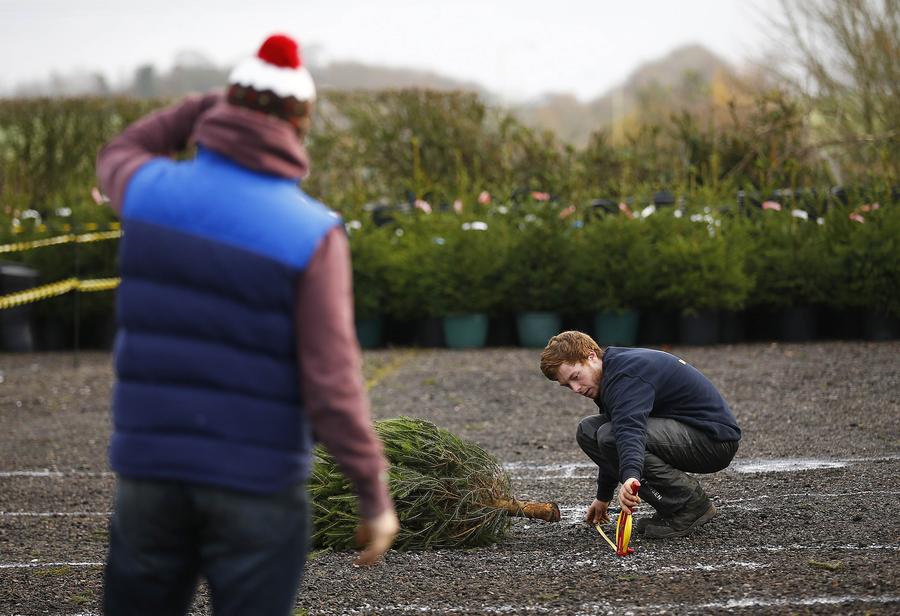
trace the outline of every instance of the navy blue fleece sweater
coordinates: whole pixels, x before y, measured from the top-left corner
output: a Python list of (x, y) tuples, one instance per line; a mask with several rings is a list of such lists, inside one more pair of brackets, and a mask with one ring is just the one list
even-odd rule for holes
[(596, 402), (601, 411), (611, 420), (619, 459), (620, 481), (641, 477), (645, 452), (646, 424), (648, 417), (671, 418), (696, 428), (720, 441), (735, 441), (740, 439), (741, 433), (734, 416), (721, 394), (703, 374), (683, 360), (665, 352), (650, 349), (609, 347), (605, 351), (599, 397)]

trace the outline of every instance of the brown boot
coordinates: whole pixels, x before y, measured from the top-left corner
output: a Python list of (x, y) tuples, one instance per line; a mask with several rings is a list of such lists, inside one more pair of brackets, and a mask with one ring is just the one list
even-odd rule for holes
[(643, 517), (639, 518), (634, 521), (634, 530), (637, 535), (643, 535), (649, 525), (658, 524), (663, 524), (665, 519), (658, 512), (654, 512), (651, 518)]
[(709, 500), (705, 499), (705, 507), (691, 507), (689, 511), (681, 512), (672, 519), (662, 519), (658, 522), (649, 519), (643, 533), (644, 537), (652, 539), (665, 539), (684, 536), (707, 522), (715, 516), (717, 512), (716, 508)]

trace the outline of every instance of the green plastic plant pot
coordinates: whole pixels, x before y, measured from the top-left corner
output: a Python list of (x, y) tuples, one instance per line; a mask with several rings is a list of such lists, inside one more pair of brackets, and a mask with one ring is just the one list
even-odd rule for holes
[(382, 343), (383, 323), (382, 317), (373, 317), (356, 319), (356, 328), (357, 336), (360, 346), (365, 349), (370, 349), (379, 347)]
[(450, 348), (460, 349), (465, 348), (479, 348), (484, 347), (488, 330), (488, 318), (486, 314), (480, 313), (455, 315), (444, 317), (443, 324), (446, 346)]
[(624, 346), (628, 347), (636, 345), (639, 319), (639, 312), (631, 310), (623, 310), (621, 311), (599, 311), (595, 314), (594, 323), (594, 332), (597, 343), (601, 346)]
[(531, 348), (543, 348), (551, 337), (559, 333), (561, 328), (561, 318), (559, 314), (554, 312), (525, 312), (517, 315), (517, 327), (520, 346)]

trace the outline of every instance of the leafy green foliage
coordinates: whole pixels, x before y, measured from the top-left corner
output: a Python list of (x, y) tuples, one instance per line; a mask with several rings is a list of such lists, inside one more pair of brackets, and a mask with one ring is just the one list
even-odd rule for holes
[(754, 217), (742, 228), (746, 232), (748, 273), (755, 282), (750, 299), (752, 304), (773, 307), (802, 306), (814, 305), (823, 301), (831, 274), (827, 266), (830, 262), (826, 257), (822, 231), (815, 222), (795, 218), (787, 211), (753, 211)]
[(643, 265), (641, 260), (645, 239), (643, 233), (644, 227), (639, 220), (634, 220), (622, 215), (606, 215), (599, 219), (591, 221), (576, 233), (577, 254), (574, 260), (575, 290), (570, 297), (578, 310), (585, 311), (607, 310), (612, 311), (633, 308), (639, 304), (641, 278), (637, 275)]
[[(507, 512), (491, 505), (499, 499), (509, 498), (510, 488), (509, 478), (495, 459), (475, 444), (461, 439), (425, 420), (400, 417), (376, 422), (376, 430), (383, 443), (390, 465), (390, 491), (400, 519), (401, 530), (394, 544), (395, 548), (408, 550), (471, 547), (489, 544), (500, 540), (509, 527)], [(314, 533), (313, 540), (316, 547), (340, 550), (354, 547), (354, 533), (359, 522), (355, 497), (347, 480), (327, 453), (319, 447), (309, 485), (313, 504)]]
[(507, 272), (510, 256), (510, 235), (507, 222), (497, 216), (489, 223), (474, 221), (463, 222), (454, 216), (441, 237), (443, 241), (437, 256), (436, 269), (432, 275), (436, 277), (438, 284), (437, 296), (438, 310), (443, 315), (467, 313), (490, 313), (496, 311), (503, 298), (500, 286)]
[(665, 211), (644, 222), (655, 226), (665, 234), (658, 238), (652, 258), (653, 277), (657, 280), (656, 298), (662, 303), (685, 314), (693, 314), (706, 310), (734, 310), (742, 308), (752, 283), (744, 270), (744, 255), (740, 248), (740, 243), (730, 244), (717, 225), (719, 220), (707, 213), (677, 218)]
[(514, 312), (545, 311), (567, 311), (571, 309), (571, 292), (577, 271), (575, 261), (585, 255), (578, 255), (573, 225), (568, 220), (559, 218), (559, 210), (554, 204), (529, 202), (521, 206), (514, 222), (513, 236), (508, 267), (503, 285), (507, 308)]
[[(473, 94), (408, 91), (328, 93), (317, 104), (317, 126), (308, 142), (315, 168), (302, 187), (362, 226), (350, 231), (357, 313), (361, 317), (379, 314), (405, 319), (480, 311), (586, 311), (601, 308), (675, 308), (686, 310), (823, 303), (896, 312), (896, 213), (889, 193), (897, 178), (886, 171), (879, 177), (851, 165), (842, 177), (878, 185), (878, 194), (851, 193), (848, 208), (833, 207), (823, 226), (790, 216), (792, 207), (810, 210), (814, 219), (825, 214), (825, 199), (808, 190), (778, 196), (784, 212), (752, 210), (749, 217), (723, 215), (713, 207), (710, 222), (679, 221), (662, 211), (646, 219), (627, 220), (622, 216), (584, 217), (585, 204), (598, 197), (648, 204), (654, 192), (665, 185), (687, 203), (686, 217), (734, 198), (739, 187), (765, 200), (776, 187), (828, 186), (834, 178), (809, 143), (809, 119), (802, 105), (783, 90), (762, 91), (707, 118), (693, 110), (648, 115), (627, 124), (617, 139), (599, 131), (578, 151), (519, 123), (509, 112), (489, 107)], [(0, 100), (0, 243), (85, 231), (91, 224), (105, 230), (114, 217), (109, 208), (91, 201), (96, 150), (131, 121), (166, 102), (119, 99)], [(40, 270), (42, 283), (63, 279), (77, 273), (74, 251), (69, 244), (10, 255)], [(87, 277), (115, 276), (115, 241), (79, 246), (77, 275)], [(363, 207), (375, 201), (389, 204), (408, 203), (415, 199), (428, 200), (435, 212), (398, 212), (392, 225), (376, 229)], [(74, 315), (71, 297), (38, 303), (38, 317), (71, 327)], [(111, 319), (113, 295), (103, 293), (79, 296), (83, 319)], [(879, 200), (885, 207), (865, 215), (865, 224), (847, 220), (859, 205)], [(487, 231), (463, 230), (462, 225), (478, 221), (487, 224)], [(476, 194), (491, 191), (490, 203), (476, 203)], [(533, 190), (553, 195), (550, 201), (529, 196)], [(465, 206), (459, 215), (448, 204), (458, 200)], [(578, 207), (576, 214), (559, 218), (569, 205)]]
[(390, 265), (391, 249), (390, 229), (376, 227), (367, 220), (364, 224), (358, 220), (359, 228), (350, 228), (348, 233), (351, 252), (355, 306), (355, 317), (360, 318), (369, 318), (383, 314), (385, 309), (384, 303), (387, 297), (386, 273)]
[(828, 283), (828, 300), (840, 306), (869, 308), (882, 313), (900, 317), (900, 207), (888, 206), (865, 214), (864, 223), (850, 220), (847, 207), (832, 212), (827, 221), (826, 255), (834, 275)]

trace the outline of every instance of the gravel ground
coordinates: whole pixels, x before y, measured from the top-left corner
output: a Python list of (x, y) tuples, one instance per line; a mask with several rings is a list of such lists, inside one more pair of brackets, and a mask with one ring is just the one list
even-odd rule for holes
[[(732, 468), (700, 479), (720, 509), (720, 516), (691, 536), (665, 542), (634, 540), (635, 555), (617, 559), (594, 530), (578, 522), (593, 495), (594, 470), (573, 441), (578, 419), (593, 412), (593, 404), (544, 380), (537, 367), (538, 351), (515, 349), (472, 351), (391, 350), (366, 353), (365, 368), (376, 418), (406, 415), (426, 418), (482, 445), (506, 466), (518, 497), (559, 502), (564, 520), (555, 524), (516, 519), (506, 540), (489, 548), (389, 554), (382, 565), (369, 569), (352, 568), (353, 553), (319, 553), (310, 560), (297, 603), (297, 615), (434, 613), (438, 614), (847, 613), (894, 614), (900, 610), (900, 343), (767, 344), (673, 349), (708, 375), (730, 402), (745, 435)], [(112, 373), (109, 354), (83, 352), (77, 363), (67, 354), (0, 355), (0, 614), (99, 614), (108, 519), (114, 483), (105, 461)], [(201, 588), (192, 611), (207, 613), (207, 594)]]

